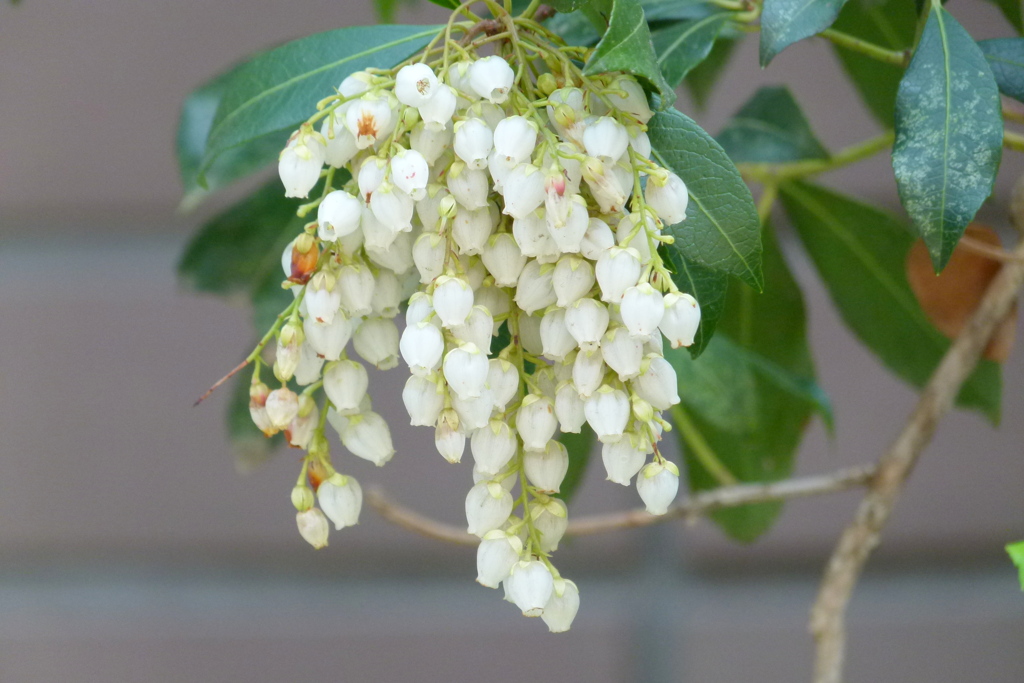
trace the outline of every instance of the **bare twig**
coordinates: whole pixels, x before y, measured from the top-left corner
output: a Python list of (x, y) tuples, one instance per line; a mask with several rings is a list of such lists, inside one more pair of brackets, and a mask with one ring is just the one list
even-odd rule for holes
[[(875, 471), (872, 465), (838, 471), (830, 474), (795, 478), (768, 484), (751, 484), (723, 487), (697, 494), (673, 506), (664, 516), (654, 516), (643, 510), (636, 510), (583, 517), (570, 521), (566, 535), (589, 535), (620, 529), (642, 527), (681, 518), (690, 520), (718, 509), (756, 503), (770, 502), (837, 492), (868, 484), (871, 480)], [(465, 532), (462, 528), (434, 520), (392, 501), (380, 489), (367, 492), (366, 502), (387, 520), (404, 528), (430, 538), (460, 545), (476, 545), (480, 539)]]
[(250, 361), (247, 359), (240, 363), (228, 373), (216, 382), (201, 396), (194, 402), (193, 407), (197, 406), (207, 398), (217, 389), (246, 366)]
[(987, 290), (974, 315), (947, 352), (924, 389), (916, 406), (902, 432), (879, 462), (878, 470), (853, 520), (844, 531), (827, 566), (817, 599), (811, 613), (810, 628), (816, 640), (817, 650), (814, 679), (816, 683), (841, 683), (845, 647), (845, 611), (855, 584), (870, 553), (879, 541), (879, 536), (918, 457), (931, 440), (939, 420), (949, 411), (960, 388), (975, 368), (996, 327), (1008, 313), (1024, 280), (1024, 238), (1011, 253), (1014, 260), (1006, 262)]

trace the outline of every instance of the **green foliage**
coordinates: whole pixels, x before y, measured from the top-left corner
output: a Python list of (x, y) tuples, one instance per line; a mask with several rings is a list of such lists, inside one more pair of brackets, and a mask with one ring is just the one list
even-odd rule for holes
[(806, 118), (787, 87), (762, 87), (734, 116), (716, 138), (734, 162), (769, 163), (778, 163), (811, 159), (827, 159), (829, 154), (815, 136)]
[(673, 271), (673, 281), (680, 290), (693, 296), (698, 301), (701, 308), (701, 318), (693, 343), (688, 349), (692, 358), (696, 358), (704, 351), (714, 334), (716, 326), (724, 311), (729, 281), (728, 275), (699, 264), (683, 256), (680, 250), (664, 246), (661, 251)]
[(571, 433), (561, 433), (557, 440), (567, 448), (569, 459), (569, 467), (560, 487), (560, 493), (555, 495), (568, 503), (583, 480), (590, 458), (596, 438), (594, 433), (588, 424), (584, 424), (579, 434)]
[[(908, 50), (913, 44), (918, 18), (913, 6), (903, 0), (848, 0), (832, 27), (856, 38), (893, 50)], [(863, 54), (844, 47), (833, 46), (843, 66), (868, 108), (881, 124), (888, 128), (893, 126), (896, 95), (904, 70), (897, 66), (879, 62)]]
[(728, 22), (731, 14), (726, 12), (717, 12), (700, 19), (676, 22), (652, 32), (653, 45), (657, 55), (657, 61), (666, 80), (673, 88), (679, 86), (688, 73), (708, 56), (721, 30)]
[(1022, 590), (1024, 590), (1024, 541), (1013, 543), (1007, 545), (1006, 550), (1015, 566), (1019, 569), (1020, 576), (1019, 578)]
[(761, 18), (760, 61), (762, 67), (767, 66), (774, 57), (791, 44), (819, 33), (832, 25), (846, 0), (764, 0)]
[(655, 114), (648, 125), (648, 133), (652, 144), (654, 160), (681, 176), (690, 193), (685, 222), (665, 229), (675, 240), (674, 248), (679, 249), (684, 256), (705, 267), (735, 276), (759, 290), (763, 287), (760, 259), (760, 227), (755, 206), (749, 190), (732, 162), (718, 143), (693, 121), (675, 109)]
[(613, 71), (624, 71), (635, 75), (646, 83), (659, 97), (663, 108), (671, 105), (676, 97), (673, 87), (665, 81), (652, 45), (651, 35), (643, 9), (638, 0), (603, 0), (594, 7), (607, 22), (607, 26), (583, 72), (591, 74)]
[(990, 67), (1000, 92), (1019, 101), (1024, 102), (1024, 38), (1005, 38), (979, 41), (978, 45), (984, 54)]
[(198, 182), (202, 186), (205, 173), (219, 156), (228, 150), (244, 145), (272, 133), (279, 133), (282, 147), (287, 136), (316, 109), (317, 102), (336, 88), (343, 78), (352, 72), (370, 67), (386, 67), (397, 63), (419, 50), (437, 33), (439, 27), (387, 25), (383, 26), (343, 28), (306, 37), (261, 54), (232, 71), (222, 85), (223, 91), (206, 142), (198, 172)]
[(901, 201), (927, 245), (937, 273), (942, 270), (967, 225), (991, 192), (1001, 157), (1003, 130), (999, 92), (984, 55), (976, 43), (946, 10), (933, 5), (916, 52), (900, 84), (896, 104), (896, 137), (893, 153), (893, 165)]
[(1024, 34), (1024, 18), (1022, 14), (1021, 0), (988, 0), (999, 8), (1007, 20), (1014, 28), (1019, 33)]
[[(770, 229), (765, 229), (763, 258), (765, 293), (760, 295), (743, 286), (731, 288), (718, 332), (699, 361), (692, 361), (679, 350), (665, 353), (677, 371), (682, 409), (674, 412), (685, 457), (691, 490), (707, 490), (723, 484), (708, 461), (715, 462), (740, 482), (774, 481), (789, 476), (804, 429), (813, 413), (819, 411), (831, 422), (831, 407), (814, 379), (814, 368), (806, 338), (806, 319), (802, 295), (780, 252)], [(781, 510), (781, 503), (768, 503), (721, 510), (711, 516), (730, 537), (750, 543), (769, 529)]]
[(551, 0), (550, 5), (560, 13), (571, 13), (581, 8), (586, 3), (585, 0)]
[[(860, 340), (895, 374), (917, 387), (923, 386), (951, 344), (928, 320), (918, 304), (906, 278), (905, 259), (914, 239), (907, 226), (888, 213), (810, 183), (792, 182), (781, 186), (780, 195), (787, 212), (843, 319)], [(983, 360), (963, 387), (957, 399), (959, 405), (979, 410), (995, 423), (999, 420), (1001, 385), (999, 365)]]
[(739, 43), (739, 39), (720, 37), (714, 44), (705, 59), (690, 70), (685, 79), (684, 83), (691, 96), (695, 105), (701, 110), (705, 107), (712, 91), (733, 54), (735, 46)]

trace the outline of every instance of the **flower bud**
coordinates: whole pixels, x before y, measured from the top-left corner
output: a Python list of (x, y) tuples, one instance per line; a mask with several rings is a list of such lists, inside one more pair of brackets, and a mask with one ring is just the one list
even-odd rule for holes
[(481, 538), (488, 532), (499, 528), (507, 520), (513, 509), (513, 500), (511, 494), (499, 484), (493, 483), (481, 483), (473, 486), (468, 493), (465, 504), (466, 516), (468, 524), (468, 532)]
[(519, 307), (530, 316), (536, 311), (544, 309), (556, 302), (556, 296), (552, 284), (553, 268), (549, 266), (542, 266), (538, 261), (530, 261), (525, 266), (519, 279), (514, 300)]
[(471, 449), (477, 469), (486, 474), (495, 475), (502, 471), (515, 455), (518, 447), (518, 442), (516, 436), (507, 423), (500, 420), (491, 420), (487, 425), (475, 431), (471, 439)]
[(342, 441), (345, 447), (356, 456), (369, 461), (378, 466), (382, 466), (392, 458), (395, 452), (388, 426), (381, 416), (371, 411), (367, 411), (350, 417), (347, 426), (341, 434)]
[(416, 63), (402, 67), (396, 75), (394, 89), (395, 95), (402, 104), (412, 107), (418, 107), (428, 103), (437, 90), (438, 86), (438, 79), (428, 65), (421, 63)]
[(596, 300), (588, 298), (582, 298), (566, 309), (565, 318), (565, 323), (569, 332), (579, 345), (581, 349), (590, 350), (597, 349), (609, 323), (609, 316), (608, 309)]
[(553, 593), (553, 578), (547, 567), (539, 560), (517, 562), (512, 568), (510, 575), (505, 581), (510, 598), (522, 612), (524, 616), (531, 617), (541, 616), (545, 605), (549, 602)]
[(515, 287), (527, 260), (513, 236), (507, 233), (500, 233), (490, 237), (482, 251), (482, 260), (484, 265), (495, 280), (495, 285), (499, 287)]
[(673, 367), (666, 359), (658, 356), (652, 356), (646, 367), (637, 378), (632, 381), (632, 387), (639, 396), (650, 403), (656, 410), (666, 410), (679, 403), (678, 386), (677, 376)]
[(588, 422), (602, 443), (612, 443), (621, 439), (629, 419), (631, 407), (627, 394), (623, 391), (615, 389), (608, 385), (602, 385), (585, 403), (585, 414)]
[(576, 357), (573, 367), (572, 376), (573, 382), (582, 398), (588, 398), (601, 386), (605, 371), (605, 366), (602, 355), (599, 349), (593, 350), (581, 350)]
[(636, 285), (641, 273), (642, 267), (636, 250), (613, 247), (604, 251), (600, 256), (595, 267), (595, 276), (602, 292), (601, 300), (610, 303), (619, 303), (628, 288)]
[(357, 524), (362, 505), (363, 495), (359, 483), (352, 477), (336, 474), (321, 483), (317, 490), (317, 496), (320, 507), (328, 518), (334, 523), (337, 531)]
[(492, 393), (494, 409), (504, 410), (506, 406), (519, 391), (519, 374), (517, 368), (508, 361), (498, 358), (489, 360), (488, 379), (488, 386)]
[(472, 118), (454, 123), (454, 141), (453, 148), (456, 155), (466, 163), (468, 168), (479, 170), (487, 167), (487, 160), (493, 147), (493, 139), (491, 130), (484, 121), (476, 118)]
[(317, 322), (308, 317), (304, 320), (303, 329), (307, 344), (318, 354), (328, 360), (338, 360), (351, 336), (352, 328), (351, 321), (340, 311), (335, 314), (332, 322), (323, 324)]
[(607, 480), (625, 486), (629, 486), (632, 477), (638, 473), (643, 466), (646, 459), (645, 453), (636, 446), (631, 438), (624, 438), (614, 443), (603, 443), (602, 448), (602, 459), (607, 475)]
[(458, 247), (460, 254), (473, 255), (481, 254), (488, 239), (490, 237), (496, 221), (492, 219), (491, 211), (493, 204), (482, 208), (472, 210), (463, 208), (458, 210), (452, 223), (452, 236)]
[(300, 360), (302, 339), (301, 329), (296, 322), (295, 325), (289, 324), (285, 326), (285, 331), (293, 327), (299, 330), (298, 334), (286, 335), (291, 338), (289, 342), (285, 342), (286, 336), (283, 331), (277, 342), (273, 371), (276, 378), (282, 382), (286, 382), (292, 378)]
[(452, 426), (458, 424), (458, 420), (442, 419), (437, 422), (435, 433), (435, 446), (439, 454), (448, 462), (454, 464), (461, 461), (465, 448), (466, 436), (458, 430), (457, 426)]
[(356, 352), (365, 360), (380, 370), (386, 370), (396, 367), (398, 363), (399, 347), (399, 336), (397, 328), (392, 320), (379, 318), (368, 318), (357, 328), (353, 336), (353, 344)]
[(580, 397), (577, 389), (571, 381), (564, 381), (557, 387), (555, 398), (555, 414), (562, 432), (579, 433), (583, 423), (586, 421), (584, 409), (584, 402)]
[(437, 278), (433, 295), (433, 302), (434, 308), (444, 327), (449, 328), (459, 325), (464, 324), (474, 304), (473, 290), (465, 280), (458, 278), (446, 276)]
[(491, 104), (501, 104), (506, 101), (514, 80), (514, 71), (501, 56), (489, 56), (473, 62), (469, 68), (468, 74), (469, 86), (478, 96), (488, 100)]
[(645, 192), (645, 198), (647, 206), (654, 211), (666, 226), (674, 225), (685, 220), (688, 201), (688, 191), (686, 185), (679, 176), (669, 170), (664, 177), (651, 176), (648, 180)]
[(546, 493), (558, 493), (562, 482), (567, 474), (569, 463), (569, 457), (566, 447), (556, 440), (552, 439), (548, 443), (544, 450), (528, 450), (524, 453), (523, 460), (524, 471), (529, 481), (540, 491)]
[(540, 332), (543, 348), (543, 355), (552, 360), (559, 361), (564, 359), (567, 354), (576, 348), (577, 343), (566, 327), (566, 312), (562, 309), (555, 308), (548, 311), (541, 319)]
[(605, 334), (601, 342), (602, 355), (606, 364), (617, 373), (620, 380), (625, 381), (638, 376), (643, 358), (643, 344), (638, 338), (631, 336), (625, 327), (614, 327)]
[(345, 191), (335, 190), (328, 194), (323, 200), (318, 208), (318, 235), (321, 240), (332, 242), (359, 229), (361, 215), (363, 208), (361, 202), (357, 198)]
[(551, 598), (545, 606), (541, 616), (551, 633), (558, 633), (568, 631), (578, 612), (580, 604), (579, 592), (575, 582), (560, 579), (555, 581), (555, 587)]
[(283, 387), (270, 392), (266, 399), (264, 407), (270, 423), (277, 431), (286, 428), (298, 413), (299, 408), (297, 395), (288, 388)]
[(367, 266), (356, 264), (343, 266), (338, 275), (337, 291), (341, 294), (341, 302), (343, 310), (347, 313), (349, 318), (368, 314), (372, 312), (372, 298), (375, 282), (372, 274)]
[(621, 301), (620, 310), (623, 322), (631, 335), (637, 337), (646, 337), (656, 331), (664, 315), (664, 303), (662, 295), (648, 283), (642, 283), (626, 290)]
[(320, 549), (328, 545), (329, 524), (323, 512), (319, 508), (312, 507), (297, 513), (296, 520), (299, 532), (303, 539), (316, 549)]
[(554, 414), (554, 405), (549, 398), (535, 394), (529, 394), (523, 400), (517, 412), (516, 421), (516, 426), (525, 449), (543, 450), (557, 429), (557, 420)]
[(522, 543), (518, 537), (499, 530), (487, 532), (479, 545), (477, 552), (477, 582), (484, 586), (491, 588), (497, 588), (508, 577), (512, 567), (519, 559), (522, 548)]
[(450, 351), (444, 356), (443, 369), (445, 378), (452, 390), (463, 400), (479, 397), (486, 385), (489, 368), (487, 357), (473, 343), (466, 343)]
[(495, 128), (493, 138), (494, 148), (496, 152), (507, 159), (519, 163), (529, 160), (536, 146), (538, 130), (536, 124), (522, 116), (515, 115), (502, 119)]
[(299, 484), (292, 489), (291, 496), (292, 505), (300, 512), (311, 508), (315, 502), (314, 494), (311, 488), (303, 484)]
[(644, 466), (637, 477), (637, 490), (649, 513), (655, 515), (664, 515), (677, 495), (679, 484), (679, 471), (675, 464), (668, 461), (652, 462)]
[(684, 293), (670, 293), (664, 297), (665, 313), (659, 326), (662, 333), (669, 341), (673, 348), (692, 345), (700, 322), (700, 308), (697, 302), (691, 295)]

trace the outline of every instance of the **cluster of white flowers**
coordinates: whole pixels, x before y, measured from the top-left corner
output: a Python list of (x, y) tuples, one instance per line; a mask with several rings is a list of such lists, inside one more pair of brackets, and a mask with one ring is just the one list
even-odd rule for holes
[[(311, 205), (318, 217), (285, 251), (282, 265), (296, 299), (279, 326), (274, 374), (282, 386), (272, 391), (255, 376), (251, 394), (252, 418), (267, 435), (283, 430), (292, 445), (309, 450), (293, 499), (302, 536), (317, 548), (327, 544), (328, 517), (339, 529), (357, 522), (362, 499), (359, 484), (332, 466), (323, 425), (331, 424), (350, 453), (382, 466), (394, 453), (387, 424), (371, 407), (366, 369), (348, 356), (348, 340), (365, 363), (387, 370), (403, 359), (411, 371), (402, 396), (413, 425), (434, 427), (436, 450), (449, 462), (460, 463), (469, 442), (474, 482), (464, 502), (469, 532), (480, 537), (477, 581), (498, 589), (527, 616), (541, 616), (552, 631), (568, 630), (580, 603), (577, 586), (561, 577), (549, 560), (568, 525), (566, 504), (557, 496), (569, 466), (569, 455), (556, 434), (590, 427), (599, 439), (608, 480), (628, 487), (635, 476), (638, 494), (652, 514), (664, 514), (678, 492), (678, 470), (656, 447), (667, 424), (660, 415), (679, 401), (675, 371), (663, 355), (663, 337), (674, 347), (691, 345), (700, 317), (698, 303), (675, 287), (657, 251), (664, 227), (684, 220), (688, 194), (682, 179), (652, 162), (646, 123), (653, 116), (642, 89), (630, 75), (567, 78), (546, 73), (534, 82), (521, 83), (505, 58), (490, 56), (437, 68), (414, 62), (392, 72), (359, 72), (343, 80), (333, 103), (293, 135), (280, 157), (279, 171), (288, 197), (306, 197), (324, 176), (327, 188)], [(404, 331), (394, 323), (405, 301)], [(290, 380), (305, 389), (298, 395), (287, 387)]]

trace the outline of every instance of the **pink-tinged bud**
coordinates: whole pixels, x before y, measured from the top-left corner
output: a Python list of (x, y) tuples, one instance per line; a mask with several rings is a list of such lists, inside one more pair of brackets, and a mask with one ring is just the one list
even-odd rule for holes
[(442, 419), (437, 422), (435, 433), (435, 446), (438, 452), (447, 462), (455, 464), (460, 462), (464, 453), (466, 442), (466, 436), (458, 431), (457, 427), (450, 420)]
[(318, 208), (318, 234), (321, 240), (331, 242), (358, 230), (363, 207), (359, 199), (344, 191), (337, 190), (328, 194), (323, 200)]
[(586, 420), (584, 409), (584, 402), (579, 396), (578, 390), (571, 381), (563, 381), (556, 390), (555, 403), (555, 413), (562, 432), (573, 433), (579, 433), (583, 424)]
[(322, 136), (312, 131), (308, 124), (303, 124), (299, 131), (294, 135), (280, 155), (278, 169), (279, 175), (285, 188), (285, 197), (306, 198), (318, 181), (326, 156), (326, 147)]
[(599, 348), (592, 351), (581, 350), (576, 357), (573, 367), (572, 378), (581, 398), (589, 398), (602, 384), (606, 368)]
[(568, 631), (578, 612), (580, 604), (579, 592), (575, 583), (570, 580), (556, 579), (552, 597), (545, 606), (541, 616), (551, 633), (558, 633)]
[(334, 523), (337, 531), (357, 524), (362, 505), (363, 497), (360, 485), (353, 477), (341, 475), (336, 473), (332, 477), (321, 483), (317, 490), (317, 496), (320, 507), (328, 518)]
[(444, 397), (433, 380), (412, 374), (406, 382), (403, 392), (403, 402), (410, 417), (410, 425), (415, 426), (434, 426), (440, 416), (444, 403)]
[(493, 136), (491, 130), (484, 121), (476, 118), (472, 118), (454, 123), (454, 141), (453, 148), (456, 155), (466, 163), (469, 168), (478, 170), (487, 168), (487, 160), (493, 147)]
[(497, 287), (514, 287), (517, 283), (523, 268), (527, 260), (513, 236), (507, 233), (500, 233), (490, 237), (482, 252), (482, 260), (486, 268), (494, 278)]
[(371, 411), (367, 411), (349, 418), (347, 426), (341, 434), (342, 441), (345, 447), (356, 456), (369, 461), (378, 466), (382, 466), (392, 458), (395, 452), (389, 430), (385, 421), (381, 416)]
[(631, 407), (627, 394), (623, 391), (615, 389), (608, 385), (602, 385), (585, 403), (585, 412), (588, 422), (602, 443), (612, 443), (621, 439), (629, 419)]
[(488, 358), (474, 344), (468, 343), (451, 350), (446, 354), (443, 363), (443, 370), (444, 376), (451, 390), (462, 400), (479, 398), (486, 385), (489, 369)]
[(329, 524), (323, 512), (317, 508), (312, 507), (297, 513), (296, 520), (299, 532), (303, 539), (316, 549), (320, 549), (328, 545)]
[(479, 483), (470, 489), (465, 502), (465, 508), (468, 525), (468, 532), (481, 538), (490, 531), (500, 528), (512, 513), (513, 501), (511, 494), (498, 483)]
[(418, 107), (428, 103), (438, 88), (438, 79), (428, 65), (420, 63), (403, 66), (396, 75), (394, 91), (396, 96), (401, 103), (411, 107)]
[(495, 128), (493, 139), (495, 151), (507, 159), (518, 163), (526, 161), (531, 157), (536, 146), (538, 130), (536, 124), (522, 116), (511, 116), (501, 120)]
[(515, 218), (522, 218), (532, 213), (543, 204), (547, 196), (544, 175), (535, 165), (524, 163), (516, 167), (509, 173), (504, 182), (504, 198), (505, 202), (504, 213)]
[(625, 486), (630, 486), (632, 477), (638, 473), (643, 466), (647, 455), (635, 445), (632, 438), (623, 438), (613, 443), (603, 443), (602, 448), (602, 459), (607, 475), (607, 480)]
[(331, 115), (327, 117), (321, 126), (320, 132), (326, 143), (325, 152), (325, 160), (327, 164), (335, 168), (340, 168), (346, 165), (359, 151), (354, 137), (344, 124), (344, 104)]
[(429, 101), (418, 107), (419, 114), (426, 128), (433, 130), (442, 130), (451, 122), (457, 106), (457, 98), (454, 89), (444, 84), (439, 84), (435, 93)]
[(506, 101), (514, 80), (514, 71), (501, 56), (489, 56), (473, 62), (468, 71), (469, 85), (476, 94), (494, 104), (500, 104)]
[(477, 469), (481, 472), (491, 475), (495, 475), (502, 471), (516, 454), (518, 443), (515, 432), (503, 420), (491, 420), (487, 425), (474, 431), (471, 440), (471, 449)]
[(494, 408), (503, 411), (507, 405), (518, 392), (519, 388), (519, 374), (517, 368), (508, 361), (501, 359), (489, 359), (488, 386), (492, 393)]
[(686, 185), (679, 176), (671, 172), (667, 172), (664, 178), (652, 175), (648, 180), (645, 192), (646, 205), (654, 211), (667, 227), (681, 222), (685, 219), (688, 202), (688, 191)]
[(265, 406), (270, 423), (277, 430), (285, 429), (298, 413), (299, 408), (297, 395), (289, 389), (283, 387), (270, 392), (265, 402)]
[(473, 291), (468, 282), (456, 277), (443, 276), (437, 278), (433, 296), (433, 306), (444, 327), (449, 328), (463, 324), (474, 306), (474, 298)]
[(516, 290), (515, 299), (516, 304), (530, 316), (536, 311), (544, 309), (554, 304), (557, 298), (552, 285), (553, 269), (550, 265), (545, 266), (536, 261), (529, 261), (520, 275)]
[(408, 195), (415, 201), (426, 197), (426, 188), (429, 176), (429, 169), (427, 161), (422, 154), (415, 150), (401, 150), (391, 159), (390, 164), (392, 181), (397, 188)]
[(516, 421), (516, 427), (526, 449), (544, 449), (552, 438), (557, 428), (557, 420), (554, 414), (554, 405), (549, 398), (535, 394), (529, 394), (523, 400), (517, 412)]
[(605, 334), (601, 342), (602, 355), (606, 364), (617, 373), (620, 380), (625, 381), (638, 376), (643, 358), (643, 344), (641, 340), (629, 334), (628, 330), (623, 327), (614, 327)]
[(279, 430), (275, 427), (271, 421), (266, 408), (266, 403), (270, 392), (268, 387), (263, 382), (255, 382), (250, 387), (250, 400), (249, 405), (250, 417), (258, 429), (263, 432), (265, 436), (271, 436)]
[(665, 514), (678, 493), (679, 483), (679, 471), (675, 464), (668, 461), (650, 463), (644, 466), (637, 477), (637, 490), (649, 513), (655, 515), (661, 515)]
[(670, 293), (664, 297), (665, 313), (659, 326), (662, 332), (673, 348), (692, 345), (701, 319), (700, 307), (697, 302), (691, 295), (684, 293)]
[(582, 298), (566, 309), (565, 323), (569, 332), (582, 349), (590, 351), (598, 348), (601, 340), (608, 326), (610, 317), (607, 308), (596, 300), (588, 298)]
[(349, 340), (352, 332), (352, 326), (345, 314), (339, 311), (335, 314), (331, 323), (318, 323), (308, 317), (304, 320), (303, 329), (307, 344), (318, 354), (329, 361), (338, 360)]
[(373, 145), (379, 140), (389, 135), (394, 128), (394, 123), (392, 110), (386, 98), (376, 98), (365, 96), (352, 102), (345, 112), (345, 126), (355, 138), (356, 144), (359, 149), (364, 149)]
[(529, 481), (540, 491), (546, 493), (558, 493), (568, 470), (569, 462), (568, 452), (565, 446), (552, 438), (548, 443), (544, 450), (529, 450), (525, 452), (523, 457), (524, 471)]
[(498, 588), (502, 582), (508, 577), (512, 567), (518, 560), (523, 548), (522, 542), (518, 537), (499, 530), (487, 532), (479, 545), (477, 552), (477, 567), (478, 571), (477, 582), (484, 586), (491, 588)]
[(427, 322), (422, 322), (414, 325), (407, 326), (402, 334), (400, 342), (400, 350), (403, 358), (414, 375), (427, 376), (440, 366), (444, 347), (444, 340), (441, 331), (435, 326)]
[(351, 360), (344, 360), (327, 364), (323, 374), (323, 387), (335, 410), (341, 415), (350, 415), (360, 412), (360, 405), (366, 395), (368, 384), (368, 376), (366, 370), (361, 364)]
[(632, 383), (633, 390), (642, 398), (648, 402), (657, 410), (666, 410), (679, 403), (678, 382), (675, 370), (669, 362), (660, 356), (650, 356), (649, 363), (645, 361), (642, 365), (642, 372)]
[(356, 352), (365, 360), (380, 370), (388, 370), (397, 366), (399, 353), (399, 336), (397, 328), (392, 320), (379, 318), (368, 318), (357, 328), (353, 336), (353, 345)]
[(505, 582), (508, 588), (509, 597), (522, 612), (525, 617), (537, 617), (542, 615), (544, 607), (550, 600), (553, 593), (553, 578), (549, 570), (542, 562), (535, 560), (517, 562), (512, 568), (510, 576)]

